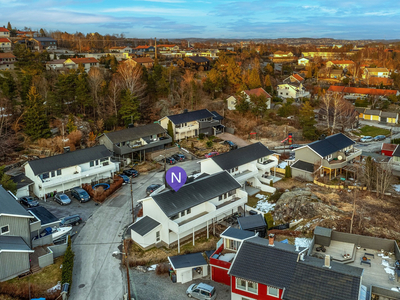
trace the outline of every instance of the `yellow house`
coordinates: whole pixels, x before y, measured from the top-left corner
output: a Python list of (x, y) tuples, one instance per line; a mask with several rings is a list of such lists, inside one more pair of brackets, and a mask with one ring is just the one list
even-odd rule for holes
[(359, 115), (359, 119), (364, 119), (364, 116), (365, 108), (355, 108), (356, 111)]
[(381, 112), (380, 119), (381, 122), (384, 122), (392, 124), (397, 124), (398, 122), (398, 113), (392, 112)]
[(380, 121), (380, 117), (381, 111), (379, 110), (374, 110), (366, 109), (364, 113), (364, 118), (365, 120)]

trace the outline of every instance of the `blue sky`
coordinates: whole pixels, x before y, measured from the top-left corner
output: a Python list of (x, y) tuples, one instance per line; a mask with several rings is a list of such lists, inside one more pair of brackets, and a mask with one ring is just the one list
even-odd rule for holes
[(396, 1), (390, 0), (334, 0), (280, 0), (268, 1), (186, 0), (118, 0), (112, 1), (86, 0), (0, 0), (0, 8), (3, 25), (10, 21), (13, 27), (22, 28), (26, 26), (36, 29), (45, 28), (49, 30), (58, 30), (70, 32), (98, 32), (102, 34), (123, 33), (128, 37), (147, 38), (151, 37), (164, 38), (183, 38), (188, 37), (211, 38), (239, 38), (327, 37), (349, 39), (398, 39), (400, 31), (400, 7)]

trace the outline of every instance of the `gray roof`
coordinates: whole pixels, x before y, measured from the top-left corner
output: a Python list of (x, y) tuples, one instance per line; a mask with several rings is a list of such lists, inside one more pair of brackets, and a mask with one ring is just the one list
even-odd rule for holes
[[(334, 262), (331, 262), (331, 269), (323, 267), (324, 260), (313, 257), (305, 256), (304, 261), (297, 261), (299, 252), (295, 251), (295, 246), (292, 245), (275, 242), (273, 247), (267, 245), (269, 240), (256, 237), (244, 241), (235, 258), (230, 269), (229, 274), (236, 277), (285, 290), (283, 297), (286, 300), (302, 300), (307, 299), (330, 300), (337, 300), (341, 299), (352, 300), (357, 300), (363, 269)], [(300, 247), (300, 251), (304, 249)]]
[(358, 113), (364, 113), (366, 109), (361, 107), (358, 107), (354, 108)]
[(247, 146), (236, 149), (237, 150), (227, 152), (220, 155), (215, 156), (211, 158), (214, 162), (224, 170), (226, 170), (243, 165), (247, 163), (251, 162), (270, 155), (275, 153), (267, 148), (266, 146), (259, 142), (257, 143), (251, 144)]
[(331, 237), (332, 229), (322, 227), (318, 226), (316, 226), (314, 230), (314, 235), (317, 235), (327, 237)]
[[(351, 145), (355, 145), (355, 142), (343, 134), (342, 133), (338, 133), (327, 137), (323, 140), (319, 140), (311, 143), (307, 145), (308, 147), (312, 149), (322, 157), (324, 157), (343, 149)], [(293, 150), (296, 151), (301, 148), (303, 147), (295, 149)]]
[(104, 135), (108, 137), (111, 141), (113, 144), (117, 143), (134, 140), (137, 139), (150, 136), (151, 135), (155, 135), (159, 134), (164, 133), (166, 132), (164, 128), (160, 125), (155, 123), (151, 124), (132, 128), (129, 128), (117, 131), (105, 133)]
[(33, 218), (10, 194), (1, 186), (0, 187), (0, 215), (4, 214), (5, 215), (12, 215), (25, 217), (29, 218)]
[(15, 183), (17, 184), (17, 189), (19, 189), (23, 187), (28, 186), (34, 183), (33, 182), (33, 181), (27, 177), (23, 174), (19, 174), (19, 175), (11, 177), (11, 180)]
[(275, 242), (273, 247), (268, 245), (269, 243), (268, 239), (255, 237), (247, 240), (243, 241), (230, 269), (229, 274), (243, 279), (282, 289), (288, 287), (295, 269), (298, 254), (295, 250), (295, 246), (278, 242)]
[(204, 258), (201, 252), (197, 252), (199, 253), (194, 253), (182, 255), (173, 256), (169, 257), (169, 259), (174, 269), (184, 268), (202, 266), (202, 265), (206, 265), (207, 263), (206, 259)]
[(56, 42), (58, 41), (54, 39), (49, 37), (34, 37), (33, 39), (40, 42)]
[(392, 156), (399, 157), (400, 157), (400, 148), (398, 145), (395, 150), (392, 155)]
[(398, 114), (399, 113), (393, 112), (381, 112), (381, 115), (380, 116), (382, 117), (397, 118)]
[(33, 252), (21, 237), (17, 236), (6, 236), (2, 235), (4, 236), (0, 236), (0, 253), (3, 252)]
[(203, 110), (199, 110), (188, 112), (187, 112), (180, 114), (172, 115), (168, 116), (169, 120), (171, 120), (172, 123), (177, 124), (200, 120), (201, 119), (212, 118), (215, 116), (210, 111), (206, 109), (201, 109)]
[(95, 147), (78, 150), (44, 158), (31, 161), (28, 162), (32, 169), (34, 173), (34, 175), (38, 175), (44, 173), (68, 167), (79, 165), (83, 163), (87, 163), (94, 160), (105, 158), (111, 156), (111, 152), (103, 145), (100, 145)]
[(241, 240), (255, 236), (256, 235), (252, 232), (247, 231), (231, 227), (227, 228), (220, 236), (226, 238), (232, 238), (236, 239)]
[(29, 209), (28, 211), (29, 211), (40, 220), (42, 225), (51, 224), (51, 223), (60, 222), (60, 219), (56, 217), (49, 211), (44, 207), (40, 206), (36, 207), (34, 207)]
[(364, 113), (367, 115), (375, 115), (379, 116), (381, 112), (380, 110), (376, 110), (366, 109)]
[(152, 197), (157, 204), (168, 217), (171, 217), (182, 211), (198, 205), (221, 195), (229, 191), (240, 188), (242, 186), (230, 175), (225, 171), (220, 172), (194, 181), (181, 187), (177, 192), (170, 190), (165, 191), (153, 196)]
[(306, 162), (301, 160), (297, 160), (291, 167), (292, 168), (298, 169), (311, 173), (315, 172), (314, 171), (314, 165), (311, 163)]
[(129, 229), (131, 229), (140, 235), (143, 236), (145, 235), (155, 228), (160, 225), (160, 223), (148, 216), (146, 216), (141, 219), (130, 226)]
[(318, 258), (306, 256), (304, 261), (300, 261), (296, 265), (290, 285), (285, 291), (283, 299), (288, 300), (319, 299), (317, 300), (339, 300), (343, 299), (350, 300), (358, 300), (360, 286), (363, 269), (331, 261), (331, 269), (323, 267), (324, 261)]
[(238, 218), (238, 222), (241, 229), (244, 230), (251, 230), (255, 228), (262, 227), (267, 227), (266, 222), (263, 216), (264, 215), (258, 214), (256, 215), (252, 215)]

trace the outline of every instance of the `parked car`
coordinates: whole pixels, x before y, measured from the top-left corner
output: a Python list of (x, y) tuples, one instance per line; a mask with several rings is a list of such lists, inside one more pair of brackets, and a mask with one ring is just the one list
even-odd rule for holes
[(301, 147), (301, 146), (297, 144), (293, 144), (289, 146), (289, 149), (293, 150), (294, 149)]
[(374, 137), (374, 141), (381, 141), (386, 139), (386, 136), (384, 135), (379, 135)]
[(185, 156), (182, 154), (175, 154), (171, 156), (173, 157), (171, 158), (173, 158), (177, 161), (183, 161), (185, 160)]
[(175, 159), (172, 157), (168, 157), (165, 159), (166, 163), (171, 165), (176, 163)]
[(219, 155), (219, 153), (214, 151), (215, 152), (211, 152), (205, 155), (206, 158), (208, 158)]
[(224, 144), (229, 146), (231, 150), (237, 149), (238, 147), (236, 144), (229, 140), (225, 140), (227, 141), (224, 141)]
[(82, 188), (78, 187), (76, 187), (71, 189), (71, 196), (72, 196), (82, 203), (90, 201), (90, 197), (88, 193)]
[(83, 222), (80, 216), (76, 214), (77, 215), (68, 216), (61, 219), (60, 226), (78, 225)]
[(130, 181), (129, 177), (123, 174), (119, 174), (121, 175), (117, 175), (123, 179), (123, 184), (129, 183)]
[(201, 283), (197, 284), (191, 284), (186, 291), (187, 297), (192, 298), (204, 300), (213, 300), (216, 298), (217, 294), (215, 288), (212, 286), (204, 283)]
[(39, 206), (39, 202), (35, 198), (28, 196), (24, 196), (26, 197), (22, 197), (19, 199), (20, 203), (28, 207), (28, 208), (30, 207), (34, 207)]
[(123, 174), (129, 177), (133, 177), (134, 178), (138, 176), (139, 176), (139, 172), (137, 170), (133, 169), (128, 169), (126, 170), (125, 171), (124, 169)]
[(71, 200), (66, 194), (62, 193), (58, 193), (54, 196), (53, 200), (61, 205), (66, 205), (71, 203), (72, 202)]
[(146, 194), (149, 195), (159, 188), (160, 186), (161, 188), (161, 184), (153, 184), (149, 186), (146, 189)]
[(373, 141), (373, 137), (371, 136), (365, 136), (359, 140), (361, 141), (359, 142), (369, 142)]

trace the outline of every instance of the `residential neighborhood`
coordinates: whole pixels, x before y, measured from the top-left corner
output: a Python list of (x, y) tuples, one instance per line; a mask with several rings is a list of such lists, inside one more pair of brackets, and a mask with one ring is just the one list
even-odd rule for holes
[(321, 3), (294, 4), (286, 0), (264, 6), (254, 3), (216, 1), (208, 3), (177, 1), (147, 1), (145, 5), (101, 2), (91, 3), (1, 3), (5, 20), (0, 30), (0, 300), (174, 299), (231, 300), (278, 299), (289, 300), (400, 300), (400, 54), (400, 44), (395, 33), (399, 13), (385, 2), (379, 3), (336, 3), (332, 9)]

